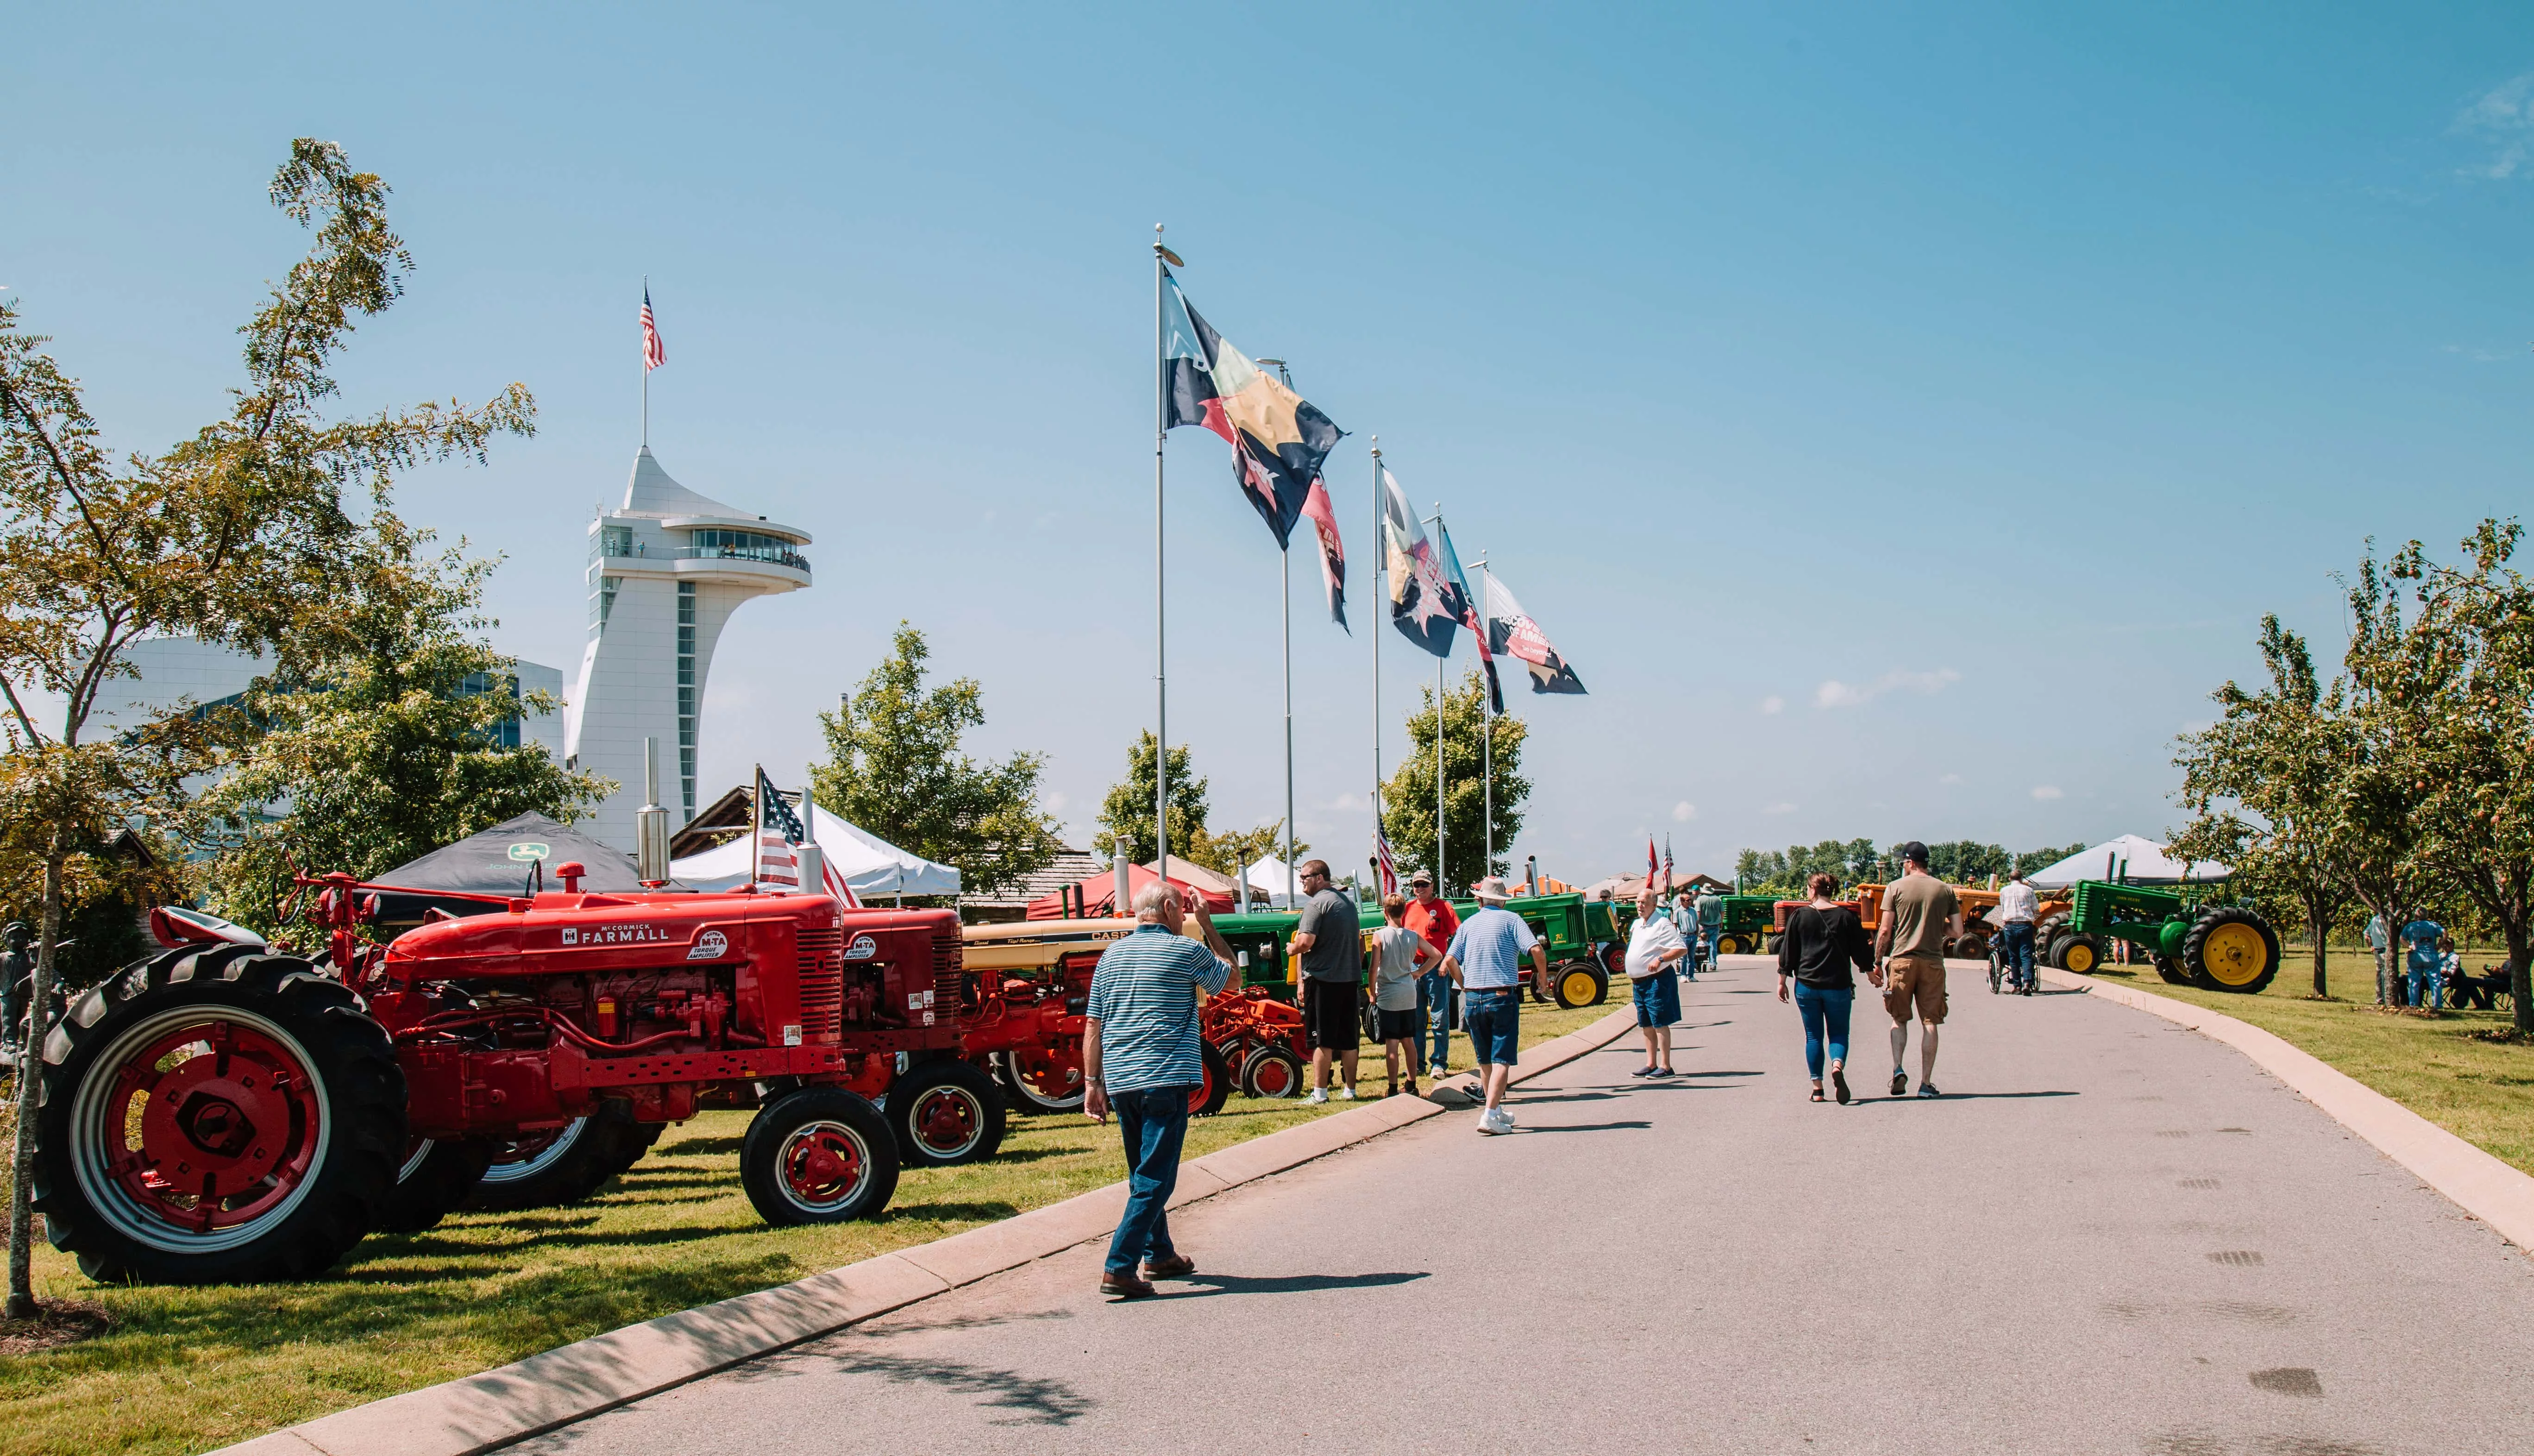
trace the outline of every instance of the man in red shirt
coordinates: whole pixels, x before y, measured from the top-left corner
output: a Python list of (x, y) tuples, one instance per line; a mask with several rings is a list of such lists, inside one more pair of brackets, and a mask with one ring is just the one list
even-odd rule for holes
[(1424, 939), (1436, 952), (1435, 968), (1418, 977), (1419, 1011), (1417, 1055), (1434, 1080), (1446, 1076), (1450, 1034), (1458, 1018), (1454, 1015), (1457, 990), (1439, 968), (1461, 922), (1452, 906), (1436, 894), (1432, 875), (1419, 870), (1410, 878), (1412, 895), (1403, 919), (1405, 927)]

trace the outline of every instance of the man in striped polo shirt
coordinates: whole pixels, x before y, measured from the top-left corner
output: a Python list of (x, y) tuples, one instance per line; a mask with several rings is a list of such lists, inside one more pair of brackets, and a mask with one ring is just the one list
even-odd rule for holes
[(1129, 1301), (1153, 1296), (1152, 1279), (1184, 1277), (1195, 1265), (1172, 1246), (1165, 1211), (1176, 1182), (1192, 1098), (1204, 1081), (1197, 1011), (1205, 996), (1221, 991), (1231, 975), (1230, 955), (1200, 901), (1194, 913), (1206, 943), (1179, 935), (1187, 914), (1176, 886), (1158, 880), (1134, 896), (1135, 932), (1112, 943), (1098, 961), (1086, 1008), (1083, 1059), (1087, 1088), (1085, 1111), (1100, 1122), (1116, 1112), (1129, 1170), (1127, 1204), (1110, 1250), (1100, 1292)]

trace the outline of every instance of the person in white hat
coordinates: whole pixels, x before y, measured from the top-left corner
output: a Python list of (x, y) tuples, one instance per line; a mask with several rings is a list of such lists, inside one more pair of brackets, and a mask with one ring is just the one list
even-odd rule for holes
[(1443, 969), (1463, 989), (1464, 1029), (1470, 1034), (1483, 1085), (1484, 1107), (1478, 1130), (1496, 1135), (1513, 1129), (1514, 1118), (1500, 1106), (1518, 1053), (1519, 1013), (1525, 978), (1522, 961), (1527, 954), (1538, 976), (1544, 980), (1547, 968), (1545, 948), (1522, 918), (1503, 908), (1510, 891), (1502, 879), (1489, 877), (1473, 887), (1481, 907), (1461, 925), (1450, 943)]

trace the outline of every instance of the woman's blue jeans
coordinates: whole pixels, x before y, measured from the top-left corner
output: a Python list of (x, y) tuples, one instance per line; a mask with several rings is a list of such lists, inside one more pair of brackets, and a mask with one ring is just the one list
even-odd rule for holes
[(1828, 1060), (1845, 1061), (1854, 992), (1852, 988), (1833, 989), (1817, 988), (1798, 982), (1794, 988), (1794, 999), (1805, 1032), (1805, 1055), (1810, 1076), (1817, 1081), (1824, 1075), (1826, 1041)]

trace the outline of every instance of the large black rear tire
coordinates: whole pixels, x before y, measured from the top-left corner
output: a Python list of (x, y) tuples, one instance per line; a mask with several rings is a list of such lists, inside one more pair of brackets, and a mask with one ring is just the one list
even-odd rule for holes
[(329, 1269), (380, 1221), (392, 1198), (405, 1144), (405, 1084), (388, 1036), (346, 989), (300, 958), (246, 945), (188, 945), (138, 962), (73, 1001), (42, 1047), (42, 1096), (31, 1197), (53, 1243), (98, 1282), (215, 1284), (310, 1278)]
[(2259, 913), (2240, 907), (2215, 907), (2202, 912), (2184, 941), (2182, 965), (2194, 986), (2206, 991), (2252, 995), (2263, 991), (2275, 977), (2282, 959), (2276, 933)]
[(840, 1087), (807, 1087), (782, 1095), (758, 1110), (742, 1140), (741, 1169), (744, 1188), (762, 1218), (775, 1227), (842, 1222), (875, 1216), (886, 1208), (900, 1176), (897, 1149), (886, 1119), (865, 1099)]
[(549, 1132), (493, 1144), (492, 1162), (465, 1205), (474, 1210), (503, 1212), (572, 1204), (586, 1199), (640, 1156), (638, 1127), (625, 1102), (610, 1099), (589, 1115)]
[(982, 1161), (993, 1157), (1005, 1133), (1005, 1103), (994, 1077), (964, 1060), (944, 1058), (916, 1064), (894, 1081), (886, 1095), (883, 1110), (905, 1166), (935, 1167)]
[(1204, 1080), (1190, 1097), (1190, 1116), (1210, 1116), (1220, 1111), (1228, 1099), (1234, 1086), (1234, 1077), (1222, 1055), (1212, 1044), (1200, 1041), (1199, 1046)]

